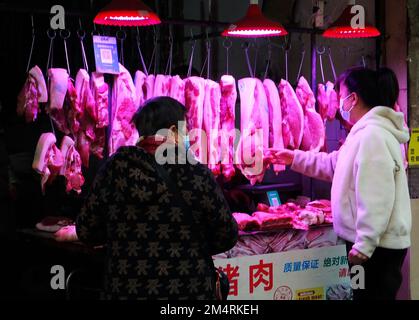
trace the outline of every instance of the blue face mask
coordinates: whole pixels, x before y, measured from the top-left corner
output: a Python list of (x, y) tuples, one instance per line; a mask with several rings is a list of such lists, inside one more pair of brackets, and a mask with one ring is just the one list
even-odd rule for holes
[(340, 98), (340, 103), (339, 107), (340, 113), (342, 117), (346, 122), (350, 122), (350, 112), (352, 111), (355, 106), (352, 106), (348, 111), (344, 110), (344, 103), (350, 96), (351, 98), (352, 92), (351, 94), (346, 97), (347, 98), (341, 99)]

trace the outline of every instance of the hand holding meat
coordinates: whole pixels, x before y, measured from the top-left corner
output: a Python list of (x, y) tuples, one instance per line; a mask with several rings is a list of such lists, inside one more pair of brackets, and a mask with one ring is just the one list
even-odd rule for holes
[(283, 150), (268, 149), (265, 153), (264, 155), (265, 159), (269, 161), (271, 164), (290, 165), (293, 163), (294, 157), (294, 151), (285, 149)]

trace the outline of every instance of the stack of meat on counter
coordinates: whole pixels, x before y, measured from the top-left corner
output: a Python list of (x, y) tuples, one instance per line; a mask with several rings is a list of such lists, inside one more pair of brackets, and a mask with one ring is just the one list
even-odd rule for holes
[[(131, 121), (132, 116), (146, 100), (160, 96), (170, 96), (186, 106), (188, 127), (193, 153), (200, 162), (207, 164), (216, 177), (221, 175), (228, 181), (235, 175), (237, 168), (253, 184), (262, 182), (267, 167), (262, 161), (264, 151), (268, 148), (286, 148), (317, 152), (325, 148), (325, 121), (333, 119), (338, 108), (337, 96), (332, 84), (319, 85), (319, 95), (320, 115), (315, 109), (316, 98), (306, 80), (302, 76), (295, 91), (290, 83), (284, 80), (278, 86), (270, 79), (262, 81), (255, 78), (246, 78), (238, 81), (238, 91), (235, 79), (229, 75), (222, 76), (219, 82), (197, 77), (182, 79), (178, 76), (158, 75), (146, 75), (138, 70), (133, 79), (127, 70), (120, 64), (120, 74), (115, 76), (111, 94), (113, 107), (109, 109), (108, 96), (108, 87), (102, 74), (94, 72), (90, 75), (83, 69), (79, 70), (73, 82), (66, 69), (54, 68), (48, 70), (48, 87), (40, 69), (36, 66), (29, 71), (27, 80), (18, 98), (17, 112), (29, 122), (35, 121), (40, 110), (40, 103), (46, 103), (45, 111), (50, 117), (55, 128), (65, 134), (60, 149), (56, 145), (56, 137), (52, 132), (41, 135), (36, 151), (33, 168), (42, 175), (42, 189), (59, 174), (65, 176), (67, 181), (67, 191), (74, 190), (79, 193), (84, 182), (81, 167), (88, 167), (91, 154), (101, 159), (104, 155), (107, 127), (108, 131), (108, 151), (110, 156), (121, 146), (134, 145), (138, 140), (138, 133)], [(235, 133), (235, 111), (238, 95), (240, 99), (240, 137)], [(277, 173), (285, 170), (285, 166), (275, 165), (272, 169)], [(239, 142), (235, 147), (236, 137)]]
[(290, 229), (307, 230), (312, 226), (317, 226), (329, 224), (332, 224), (332, 217), (330, 201), (326, 200), (320, 200), (316, 201), (310, 202), (303, 206), (291, 202), (275, 207), (270, 207), (264, 204), (259, 204), (257, 207), (257, 211), (250, 215), (246, 213), (234, 213), (233, 215), (237, 222), (239, 227), (239, 230), (244, 232), (265, 231), (277, 231), (283, 229)]

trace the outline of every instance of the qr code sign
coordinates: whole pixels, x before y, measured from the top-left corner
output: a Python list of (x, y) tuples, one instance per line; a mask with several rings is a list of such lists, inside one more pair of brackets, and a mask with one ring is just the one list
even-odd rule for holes
[(111, 64), (113, 63), (112, 56), (112, 51), (109, 49), (100, 49), (101, 61), (106, 64)]

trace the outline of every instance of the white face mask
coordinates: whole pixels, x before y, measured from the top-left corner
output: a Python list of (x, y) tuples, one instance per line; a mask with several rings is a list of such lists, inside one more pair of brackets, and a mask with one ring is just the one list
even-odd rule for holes
[(340, 101), (339, 110), (340, 108), (340, 113), (343, 119), (347, 122), (351, 121), (350, 120), (350, 113), (353, 109), (356, 106), (353, 106), (347, 111), (344, 110), (344, 103), (350, 96), (351, 98), (352, 93), (347, 96), (347, 97), (343, 99), (341, 97)]

